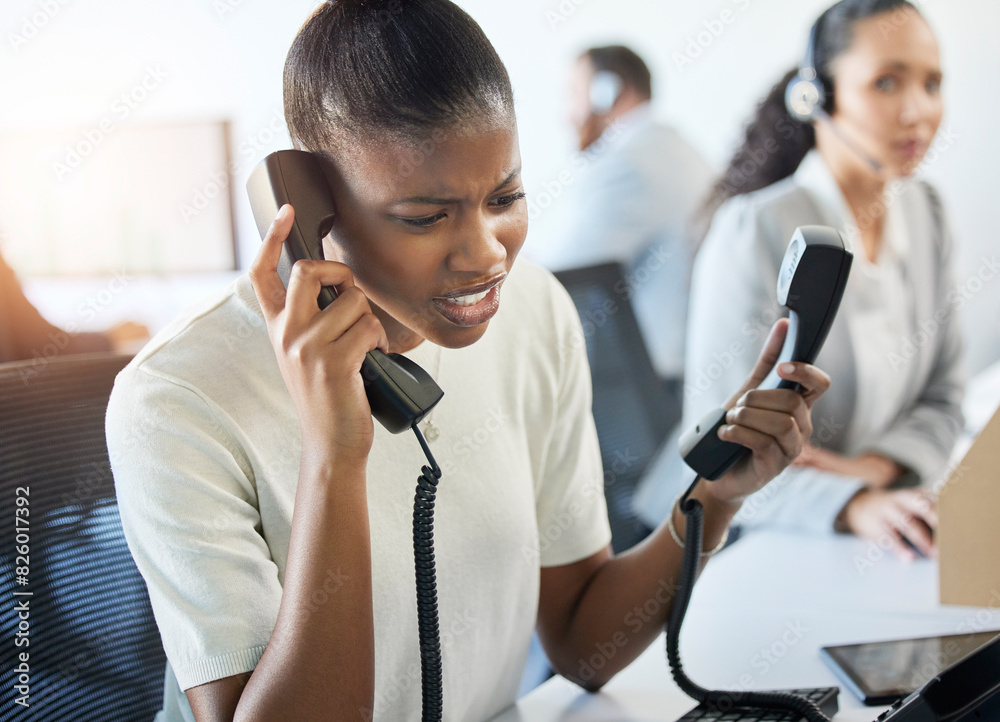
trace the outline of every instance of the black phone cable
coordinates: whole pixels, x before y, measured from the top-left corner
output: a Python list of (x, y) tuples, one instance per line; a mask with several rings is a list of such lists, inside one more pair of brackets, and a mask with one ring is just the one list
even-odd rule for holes
[(829, 722), (829, 718), (812, 702), (804, 697), (784, 692), (712, 691), (697, 685), (684, 673), (679, 654), (679, 639), (682, 623), (688, 607), (696, 578), (703, 538), (704, 513), (701, 503), (688, 497), (700, 480), (699, 476), (680, 498), (679, 506), (686, 519), (685, 544), (679, 588), (674, 598), (667, 626), (666, 641), (667, 655), (673, 678), (682, 691), (692, 698), (718, 712), (728, 713), (735, 707), (754, 707), (795, 712), (810, 722)]
[(421, 662), (422, 722), (440, 722), (443, 714), (443, 698), (442, 665), (433, 538), (433, 519), (436, 491), (442, 473), (418, 427), (414, 423), (413, 430), (430, 465), (422, 466), (422, 473), (418, 480), (414, 500), (413, 523), (413, 534), (419, 640)]

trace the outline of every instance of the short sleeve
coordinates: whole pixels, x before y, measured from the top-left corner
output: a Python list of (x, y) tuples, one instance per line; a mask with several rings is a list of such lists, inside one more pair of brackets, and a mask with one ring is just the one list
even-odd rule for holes
[(251, 467), (233, 442), (217, 408), (192, 387), (130, 365), (117, 379), (107, 412), (106, 431), (124, 534), (136, 563), (146, 583), (166, 654), (182, 690), (224, 677), (253, 670), (262, 655), (275, 624), (282, 593), (277, 571), (263, 535)]
[(604, 494), (603, 469), (595, 424), (592, 413), (592, 384), (582, 328), (574, 306), (565, 290), (553, 281), (559, 333), (559, 367), (557, 404), (544, 459), (541, 488), (536, 501), (539, 539), (540, 565), (546, 567), (565, 565), (589, 557), (607, 547), (612, 539)]

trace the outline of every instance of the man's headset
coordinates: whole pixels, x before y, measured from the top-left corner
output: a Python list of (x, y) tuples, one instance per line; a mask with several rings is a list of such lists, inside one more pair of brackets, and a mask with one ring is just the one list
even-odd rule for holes
[(824, 107), (826, 99), (826, 89), (818, 73), (815, 62), (815, 49), (821, 16), (812, 26), (805, 55), (798, 72), (787, 84), (785, 94), (786, 109), (793, 118), (803, 123), (810, 123), (817, 120), (824, 120), (836, 135), (877, 173), (881, 173), (882, 165), (842, 131), (827, 112)]
[(603, 115), (611, 111), (620, 96), (624, 86), (624, 82), (619, 74), (606, 70), (601, 70), (594, 73), (589, 89), (590, 109), (592, 115)]

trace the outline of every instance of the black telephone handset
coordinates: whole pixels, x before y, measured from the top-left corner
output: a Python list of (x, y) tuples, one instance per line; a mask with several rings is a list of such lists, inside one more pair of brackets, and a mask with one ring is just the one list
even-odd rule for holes
[[(270, 154), (253, 170), (246, 184), (254, 217), (262, 239), (283, 205), (287, 203), (294, 207), (294, 223), (283, 246), (278, 268), (279, 276), (287, 289), (293, 264), (300, 259), (323, 259), (322, 241), (333, 226), (335, 209), (329, 184), (319, 156), (301, 150), (282, 150)], [(367, 353), (361, 369), (368, 401), (374, 417), (391, 433), (400, 433), (418, 424), (443, 396), (443, 392), (433, 379), (421, 367), (405, 357), (396, 353), (386, 354), (377, 349)], [(319, 308), (326, 308), (337, 297), (333, 287), (323, 287), (318, 298)]]
[[(666, 639), (667, 655), (674, 680), (683, 691), (709, 710), (724, 713), (736, 707), (745, 707), (792, 711), (795, 719), (822, 722), (830, 720), (811, 699), (800, 695), (777, 692), (715, 691), (700, 686), (686, 675), (680, 659), (679, 642), (683, 623), (699, 569), (704, 529), (704, 511), (700, 502), (691, 495), (701, 478), (714, 481), (752, 453), (747, 447), (718, 439), (718, 429), (725, 423), (726, 409), (716, 409), (680, 437), (679, 446), (684, 460), (698, 475), (676, 503), (686, 518), (683, 561), (678, 589), (668, 619)], [(803, 226), (795, 230), (780, 267), (777, 284), (777, 300), (790, 309), (790, 325), (776, 366), (787, 361), (813, 363), (823, 345), (843, 297), (853, 257), (846, 249), (839, 233), (831, 227)], [(762, 389), (786, 388), (799, 390), (799, 385), (782, 379), (773, 371), (758, 387)]]
[[(786, 251), (779, 273), (777, 285), (777, 301), (790, 309), (790, 323), (777, 365), (789, 361), (811, 363), (815, 360), (827, 336), (842, 299), (853, 259), (837, 230), (823, 226), (803, 226), (796, 229)], [(718, 429), (725, 423), (726, 409), (714, 409), (680, 437), (679, 448), (684, 461), (702, 477), (708, 480), (717, 480), (736, 464), (750, 455), (749, 448), (717, 438)], [(773, 371), (758, 387), (762, 389), (788, 388), (798, 390), (799, 385), (782, 379)]]
[(877, 718), (877, 722), (964, 722), (1000, 720), (1000, 635), (968, 656), (944, 670), (911, 695), (896, 703)]

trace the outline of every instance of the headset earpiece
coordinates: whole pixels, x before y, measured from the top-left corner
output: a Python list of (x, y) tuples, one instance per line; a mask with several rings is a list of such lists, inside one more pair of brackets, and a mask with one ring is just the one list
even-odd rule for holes
[(620, 95), (624, 85), (621, 77), (616, 73), (609, 71), (604, 70), (595, 72), (590, 84), (590, 99), (591, 113), (595, 115), (602, 115), (610, 112)]
[(785, 95), (786, 108), (791, 116), (798, 121), (805, 123), (813, 121), (820, 115), (825, 95), (825, 91), (821, 82), (813, 73), (811, 78), (806, 76), (800, 71), (787, 85)]
[(826, 91), (815, 67), (814, 56), (818, 21), (811, 29), (806, 54), (797, 74), (791, 79), (786, 87), (785, 96), (785, 102), (786, 108), (791, 116), (800, 122), (807, 123), (813, 121), (822, 113), (826, 95)]
[(819, 77), (814, 58), (818, 24), (823, 17), (822, 14), (811, 29), (806, 54), (797, 74), (789, 81), (785, 91), (785, 103), (787, 111), (793, 118), (803, 123), (808, 123), (820, 119), (828, 120), (828, 126), (842, 142), (868, 164), (876, 174), (882, 173), (882, 164), (866, 151), (853, 139), (842, 130), (825, 109), (826, 90)]

